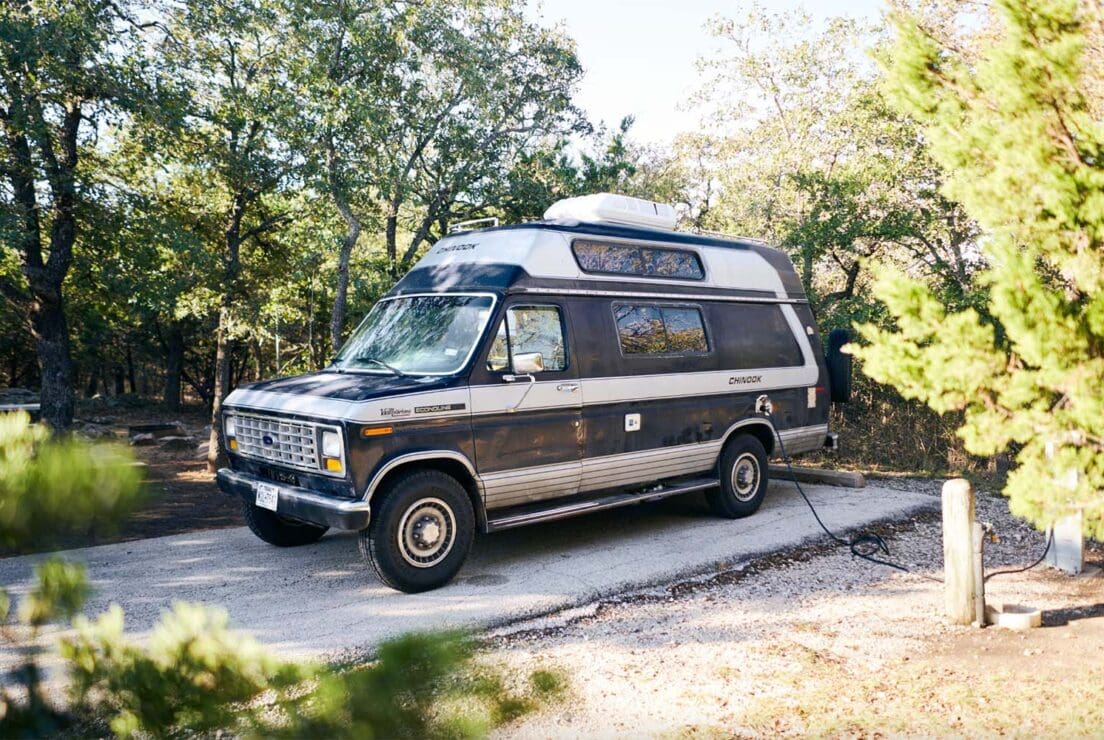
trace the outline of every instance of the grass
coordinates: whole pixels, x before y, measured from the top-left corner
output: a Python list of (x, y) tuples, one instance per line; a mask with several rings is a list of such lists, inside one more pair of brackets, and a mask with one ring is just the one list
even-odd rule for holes
[(1104, 669), (1092, 668), (1060, 681), (1033, 681), (1030, 674), (1003, 672), (971, 674), (922, 661), (899, 661), (873, 673), (858, 673), (843, 661), (824, 659), (805, 648), (789, 655), (796, 671), (776, 676), (774, 693), (750, 699), (737, 720), (738, 734), (815, 736), (826, 737), (888, 735), (932, 736), (1099, 737), (1104, 724)]

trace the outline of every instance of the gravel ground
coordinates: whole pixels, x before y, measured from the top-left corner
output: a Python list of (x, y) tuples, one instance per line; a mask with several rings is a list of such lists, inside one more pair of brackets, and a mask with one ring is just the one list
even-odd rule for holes
[[(1066, 730), (1066, 734), (1086, 734), (1084, 710), (1073, 708), (1053, 718), (1024, 706), (1006, 708), (985, 692), (989, 677), (1037, 672), (1047, 654), (1058, 677), (1074, 677), (1084, 655), (1099, 655), (1104, 646), (1104, 619), (1082, 619), (1104, 614), (1104, 578), (1072, 578), (1045, 568), (989, 581), (987, 600), (1041, 606), (1050, 628), (1025, 632), (949, 626), (942, 617), (943, 585), (928, 579), (942, 575), (940, 516), (934, 512), (878, 529), (891, 547), (891, 558), (915, 571), (903, 573), (854, 559), (846, 550), (821, 543), (744, 564), (716, 575), (628, 594), (504, 628), (488, 635), (488, 660), (527, 672), (541, 667), (561, 670), (570, 678), (571, 694), (556, 706), (499, 732), (510, 737), (689, 735), (948, 733), (972, 735)], [(992, 523), (1000, 541), (987, 546), (987, 571), (1030, 563), (1043, 551), (1044, 537), (1010, 515), (1003, 497), (981, 494), (977, 503), (978, 519)], [(931, 481), (892, 480), (894, 486), (931, 491)], [(1104, 562), (1104, 552), (1095, 550), (1089, 561)], [(1011, 728), (1000, 724), (1015, 714)], [(1093, 707), (1104, 707), (1098, 692)]]

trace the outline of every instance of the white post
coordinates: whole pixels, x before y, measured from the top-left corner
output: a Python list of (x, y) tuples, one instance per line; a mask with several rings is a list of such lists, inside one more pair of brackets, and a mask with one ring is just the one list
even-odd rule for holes
[(1075, 513), (1057, 520), (1048, 531), (1048, 535), (1053, 533), (1053, 542), (1047, 554), (1047, 564), (1072, 575), (1079, 575), (1084, 569), (1084, 546), (1082, 524), (1082, 513), (1080, 509)]
[(974, 491), (971, 483), (964, 479), (953, 479), (945, 482), (942, 491), (945, 591), (945, 609), (948, 619), (955, 624), (970, 625), (976, 618), (976, 607), (973, 526), (975, 517)]

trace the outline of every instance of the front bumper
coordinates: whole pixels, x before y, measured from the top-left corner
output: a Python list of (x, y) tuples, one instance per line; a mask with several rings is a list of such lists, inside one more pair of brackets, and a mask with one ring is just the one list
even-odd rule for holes
[(298, 520), (343, 530), (361, 530), (368, 526), (370, 518), (370, 504), (365, 500), (344, 500), (318, 494), (307, 489), (283, 485), (263, 478), (227, 468), (221, 468), (217, 474), (217, 485), (223, 492), (237, 496), (247, 503), (255, 503), (256, 483), (264, 483), (278, 489), (277, 513)]

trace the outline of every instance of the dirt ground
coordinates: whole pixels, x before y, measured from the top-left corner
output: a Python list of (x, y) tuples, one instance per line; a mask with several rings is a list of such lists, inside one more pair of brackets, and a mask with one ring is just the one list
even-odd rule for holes
[[(846, 550), (820, 545), (777, 555), (708, 577), (627, 595), (496, 631), (488, 638), (486, 660), (524, 671), (548, 667), (568, 675), (572, 689), (559, 705), (498, 732), (503, 737), (660, 736), (721, 737), (775, 735), (860, 736), (907, 735), (1104, 737), (1104, 576), (1072, 577), (1047, 568), (994, 578), (987, 583), (989, 601), (1030, 605), (1044, 610), (1044, 627), (1023, 632), (950, 626), (943, 618), (943, 586), (929, 579), (942, 575), (939, 516), (927, 515), (895, 526), (889, 540), (893, 559), (913, 567), (916, 573), (902, 573), (853, 559)], [(984, 495), (979, 503), (979, 518), (993, 523), (1002, 540), (987, 551), (987, 572), (1030, 562), (1043, 550), (1043, 537), (1009, 516), (1004, 498)], [(1104, 566), (1104, 550), (1090, 550), (1090, 565)]]

